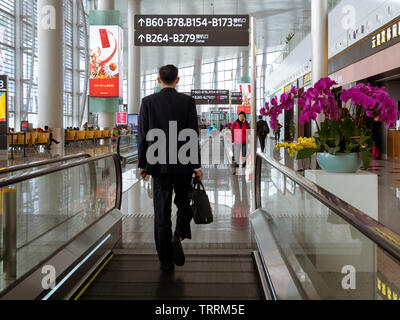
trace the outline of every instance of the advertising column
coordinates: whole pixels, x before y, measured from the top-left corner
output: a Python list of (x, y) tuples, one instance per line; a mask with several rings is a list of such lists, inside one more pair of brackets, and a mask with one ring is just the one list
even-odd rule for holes
[(95, 113), (99, 113), (99, 126), (102, 128), (112, 129), (115, 125), (115, 113), (120, 111), (120, 107), (123, 103), (123, 36), (121, 14), (117, 11), (91, 11), (89, 19), (90, 21), (90, 84), (90, 112)]
[(8, 86), (8, 77), (6, 76), (0, 75), (0, 157), (8, 159), (8, 138), (6, 134), (8, 133), (8, 98), (7, 94)]

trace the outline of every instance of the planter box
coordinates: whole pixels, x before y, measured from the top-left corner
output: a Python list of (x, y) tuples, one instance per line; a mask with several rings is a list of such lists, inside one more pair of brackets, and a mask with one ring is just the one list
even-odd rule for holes
[(378, 175), (369, 172), (361, 171), (361, 170), (354, 174), (344, 173), (330, 173), (320, 170), (305, 170), (305, 177), (309, 180), (333, 194), (378, 221)]

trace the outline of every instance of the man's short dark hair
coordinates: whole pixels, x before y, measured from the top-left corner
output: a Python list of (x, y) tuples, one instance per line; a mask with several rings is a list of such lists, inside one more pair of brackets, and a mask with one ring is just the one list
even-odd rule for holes
[(160, 78), (164, 83), (169, 85), (173, 83), (173, 82), (177, 80), (179, 71), (177, 67), (173, 65), (168, 65), (161, 67), (159, 70), (159, 74)]

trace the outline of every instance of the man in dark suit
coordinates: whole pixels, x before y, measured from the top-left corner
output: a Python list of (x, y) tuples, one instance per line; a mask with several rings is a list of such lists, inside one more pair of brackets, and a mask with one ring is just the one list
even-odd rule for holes
[(259, 120), (257, 123), (257, 135), (259, 139), (262, 152), (266, 151), (265, 150), (265, 141), (267, 137), (270, 132), (270, 130), (267, 122), (263, 120), (263, 116), (259, 116)]
[[(191, 239), (191, 232), (190, 223), (192, 219), (192, 213), (190, 205), (189, 194), (193, 172), (202, 180), (203, 174), (201, 170), (198, 121), (195, 100), (187, 95), (178, 93), (175, 88), (179, 81), (178, 70), (175, 66), (168, 65), (160, 68), (158, 81), (162, 86), (162, 90), (143, 99), (139, 119), (139, 133), (138, 142), (140, 175), (144, 179), (150, 174), (153, 178), (153, 183), (155, 222), (155, 238), (156, 246), (161, 265), (161, 269), (166, 272), (174, 270), (174, 265), (183, 266), (185, 262), (185, 258), (181, 243), (185, 239)], [(177, 221), (175, 231), (172, 235), (171, 210), (173, 190), (175, 193), (174, 203), (177, 207)], [(190, 150), (191, 156), (191, 161), (185, 160), (179, 150), (188, 144), (192, 146)], [(183, 130), (192, 134), (192, 139), (184, 141), (180, 135)], [(157, 144), (161, 148), (156, 148)]]

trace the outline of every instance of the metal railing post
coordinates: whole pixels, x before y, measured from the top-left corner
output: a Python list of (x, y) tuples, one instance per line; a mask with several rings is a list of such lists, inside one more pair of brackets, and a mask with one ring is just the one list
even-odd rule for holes
[(16, 257), (17, 247), (17, 214), (16, 210), (17, 204), (17, 197), (16, 199), (17, 189), (7, 188), (2, 190), (2, 201), (3, 217), (4, 221), (3, 226), (3, 243), (4, 247), (3, 256), (3, 278), (6, 280), (12, 280), (16, 279), (17, 271)]

